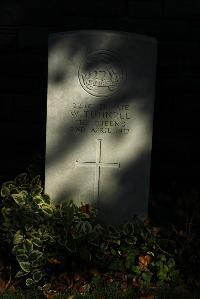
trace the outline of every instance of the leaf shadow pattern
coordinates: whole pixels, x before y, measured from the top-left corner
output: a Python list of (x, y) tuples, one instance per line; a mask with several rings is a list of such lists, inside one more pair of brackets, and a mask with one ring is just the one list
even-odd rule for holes
[[(115, 201), (111, 203), (101, 203), (101, 210), (105, 217), (109, 217), (111, 222), (119, 221), (126, 218), (128, 214), (132, 211), (132, 214), (140, 214), (142, 210), (145, 211), (146, 202), (141, 202), (144, 198), (148, 198), (148, 190), (142, 188), (142, 185), (147, 186), (149, 178), (149, 169), (150, 152), (143, 149), (134, 160), (129, 162), (128, 166), (125, 167), (118, 183), (122, 186), (123, 193), (115, 195)], [(87, 108), (88, 112), (96, 111), (97, 113), (101, 111), (101, 105), (120, 105), (132, 103), (133, 99), (137, 99), (138, 102), (145, 97), (152, 88), (153, 79), (150, 79), (147, 84), (146, 77), (151, 77), (151, 68), (147, 69), (145, 75), (142, 70), (147, 60), (137, 63), (137, 57), (134, 57), (135, 61), (134, 77), (129, 71), (128, 75), (128, 79), (116, 96), (111, 96), (98, 98), (93, 104), (92, 108)], [(59, 128), (59, 132), (60, 136), (57, 136), (56, 143), (47, 154), (47, 161), (48, 167), (55, 167), (63, 158), (65, 159), (72, 152), (85, 143), (87, 137), (83, 134), (79, 135), (74, 135), (73, 139), (67, 139), (63, 140), (63, 136), (71, 136), (71, 125), (70, 119), (62, 123)], [(97, 48), (95, 39), (85, 39), (84, 34), (82, 40), (81, 37), (77, 45), (81, 45), (81, 48), (72, 42), (67, 46), (70, 48), (69, 55), (75, 57), (81, 53), (81, 55), (85, 56), (92, 51)], [(57, 85), (61, 83), (68, 84), (71, 75), (69, 70), (63, 71), (65, 67), (58, 64), (61, 68), (61, 70), (55, 70), (55, 74), (50, 77), (50, 84)], [(139, 107), (140, 112), (144, 118), (151, 119), (153, 114), (152, 101), (141, 101), (141, 105)], [(122, 40), (115, 46), (114, 51), (121, 57), (125, 56), (127, 48), (124, 45)], [(73, 190), (65, 190), (66, 186), (63, 186), (63, 190), (59, 191), (58, 201), (61, 202), (64, 197), (65, 199), (73, 194)], [(57, 40), (61, 35), (61, 37), (66, 33), (62, 33), (59, 35), (54, 35), (49, 48), (50, 54), (56, 46)], [(116, 135), (113, 138), (117, 139), (118, 144), (122, 143), (124, 138)], [(145, 48), (142, 53), (149, 59), (151, 54)], [(85, 127), (90, 127), (92, 124), (92, 119), (89, 119)], [(141, 190), (136, 195), (138, 188), (133, 187), (134, 183)], [(110, 44), (107, 45), (109, 49), (113, 41), (111, 39)], [(111, 211), (113, 210), (117, 211), (117, 215)], [(138, 199), (134, 202), (134, 195)], [(128, 64), (128, 60), (126, 60), (126, 64)], [(122, 209), (122, 201), (123, 205), (124, 209)], [(105, 45), (103, 41), (100, 42)], [(132, 92), (130, 96), (130, 91)]]

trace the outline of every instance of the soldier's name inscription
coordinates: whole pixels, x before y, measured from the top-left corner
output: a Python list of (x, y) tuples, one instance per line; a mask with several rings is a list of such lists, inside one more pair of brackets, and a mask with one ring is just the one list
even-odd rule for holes
[(82, 105), (81, 103), (74, 102), (70, 110), (69, 111), (71, 119), (72, 124), (70, 128), (71, 131), (78, 134), (87, 133), (96, 134), (94, 133), (111, 134), (129, 134), (130, 132), (129, 122), (133, 117), (130, 111), (130, 104), (115, 105), (109, 104), (104, 104), (96, 105), (91, 103)]

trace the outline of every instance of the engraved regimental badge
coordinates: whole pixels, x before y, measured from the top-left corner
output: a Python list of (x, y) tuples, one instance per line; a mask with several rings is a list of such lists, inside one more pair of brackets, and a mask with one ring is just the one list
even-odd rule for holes
[(85, 60), (80, 66), (78, 72), (78, 77), (81, 85), (84, 90), (90, 94), (97, 97), (102, 97), (109, 96), (119, 90), (125, 78), (124, 68), (121, 62), (117, 56), (113, 52), (105, 50), (99, 50), (88, 55)]

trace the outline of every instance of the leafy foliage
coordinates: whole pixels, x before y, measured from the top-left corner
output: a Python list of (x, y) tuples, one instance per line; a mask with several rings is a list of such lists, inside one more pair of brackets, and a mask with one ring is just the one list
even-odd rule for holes
[(143, 290), (152, 287), (170, 285), (178, 283), (179, 274), (173, 255), (163, 250), (160, 246), (160, 237), (146, 222), (134, 217), (131, 221), (118, 226), (104, 225), (99, 224), (96, 219), (96, 211), (87, 204), (82, 204), (79, 208), (71, 201), (67, 201), (57, 206), (53, 205), (48, 195), (44, 194), (39, 175), (34, 177), (28, 173), (22, 173), (12, 181), (4, 183), (1, 190), (2, 202), (0, 212), (1, 225), (0, 232), (0, 241), (5, 250), (10, 252), (10, 258), (13, 259), (12, 272), (15, 276), (15, 280), (27, 286), (37, 286), (44, 290), (55, 289), (59, 292), (63, 292), (69, 289), (81, 291), (80, 293), (92, 288), (98, 282), (102, 287), (112, 282), (120, 283), (122, 290), (134, 287)]

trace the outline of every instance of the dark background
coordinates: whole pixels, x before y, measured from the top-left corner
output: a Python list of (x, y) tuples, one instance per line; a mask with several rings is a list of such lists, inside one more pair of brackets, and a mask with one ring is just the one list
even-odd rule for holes
[[(153, 139), (151, 174), (151, 198), (156, 199), (158, 203), (164, 203), (160, 211), (168, 216), (174, 204), (174, 196), (168, 196), (170, 192), (174, 194), (178, 191), (198, 190), (200, 162), (199, 154), (200, 150), (199, 139), (200, 101), (200, 0), (188, 0), (177, 1), (173, 0), (131, 0), (55, 1), (44, 1), (6, 1), (0, 2), (0, 126), (1, 130), (0, 183), (6, 180), (11, 179), (16, 175), (27, 170), (28, 165), (38, 162), (44, 171), (45, 137), (47, 86), (47, 41), (48, 33), (71, 30), (88, 29), (103, 29), (127, 31), (156, 37), (158, 42), (158, 55)], [(159, 207), (154, 204), (150, 206), (150, 212), (155, 216)]]

